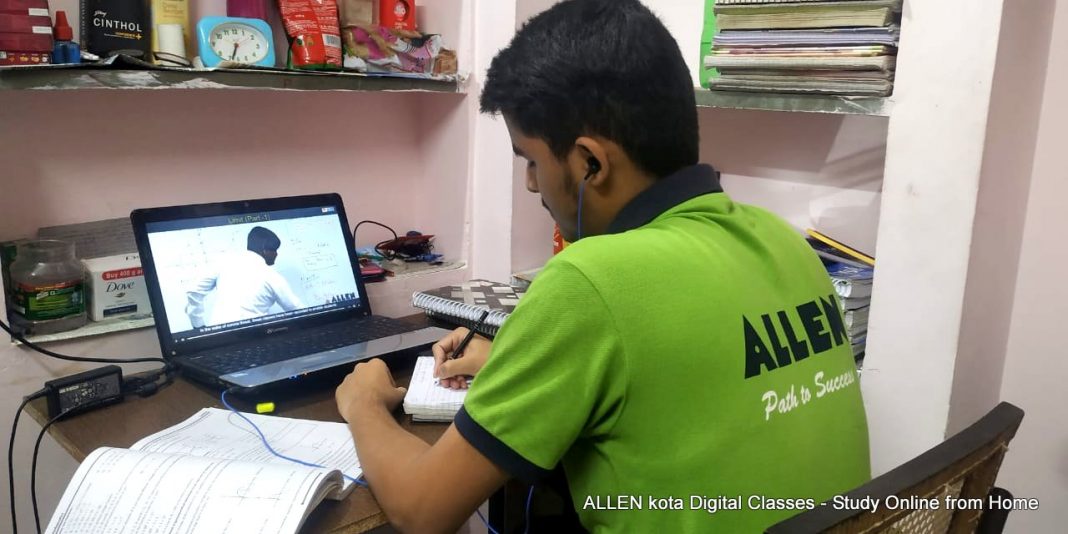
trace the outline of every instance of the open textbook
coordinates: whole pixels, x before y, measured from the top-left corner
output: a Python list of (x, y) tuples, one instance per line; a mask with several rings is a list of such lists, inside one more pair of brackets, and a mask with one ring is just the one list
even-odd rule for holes
[(354, 483), (346, 477), (358, 478), (362, 473), (349, 430), (344, 424), (249, 414), (274, 449), (283, 455), (331, 468), (306, 467), (272, 455), (249, 424), (231, 411), (206, 408), (182, 423), (142, 439), (128, 449), (102, 448), (93, 451), (82, 463), (64, 493), (46, 532), (64, 534), (129, 533), (211, 534), (296, 533), (313, 509), (324, 499), (341, 500), (351, 492)]

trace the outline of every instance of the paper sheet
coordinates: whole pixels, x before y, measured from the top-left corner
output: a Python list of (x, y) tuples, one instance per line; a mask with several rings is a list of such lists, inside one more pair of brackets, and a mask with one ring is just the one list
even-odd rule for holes
[(90, 454), (79, 468), (63, 496), (47, 529), (48, 534), (145, 534), (154, 533), (187, 534), (228, 534), (295, 533), (303, 522), (305, 515), (322, 499), (323, 491), (315, 491), (326, 481), (325, 489), (338, 488), (341, 480), (337, 473), (294, 465), (268, 465), (213, 458), (180, 456), (101, 447)]
[(413, 416), (413, 420), (420, 421), (451, 421), (462, 406), (468, 390), (454, 390), (441, 386), (433, 376), (434, 357), (418, 357), (404, 401), (405, 412)]
[[(129, 448), (133, 450), (256, 462), (280, 465), (294, 465), (289, 461), (272, 455), (252, 428), (242, 419), (228, 410), (205, 408), (182, 423), (142, 439)], [(258, 426), (274, 450), (283, 455), (339, 471), (357, 479), (362, 473), (350, 432), (345, 424), (251, 414), (244, 414)], [(345, 491), (354, 483), (345, 479)]]

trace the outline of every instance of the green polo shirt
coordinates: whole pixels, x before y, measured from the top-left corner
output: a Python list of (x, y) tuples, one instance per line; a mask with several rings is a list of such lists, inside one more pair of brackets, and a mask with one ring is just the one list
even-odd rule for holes
[(794, 229), (766, 210), (733, 202), (720, 188), (714, 169), (701, 164), (660, 180), (624, 208), (606, 234), (580, 240), (549, 261), (497, 335), (488, 362), (476, 377), (455, 424), (463, 436), (483, 454), (516, 477), (533, 482), (562, 462), (578, 515), (586, 528), (595, 532), (755, 532), (867, 481), (870, 477), (867, 426), (852, 354), (831, 282), (819, 259)]

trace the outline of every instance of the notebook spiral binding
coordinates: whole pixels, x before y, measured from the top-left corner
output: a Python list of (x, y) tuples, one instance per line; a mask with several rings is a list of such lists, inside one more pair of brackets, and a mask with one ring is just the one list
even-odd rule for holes
[[(487, 306), (457, 302), (449, 299), (421, 293), (413, 294), (412, 306), (424, 310), (428, 316), (440, 319), (451, 323), (455, 323), (468, 328), (473, 328), (483, 312), (487, 310)], [(495, 336), (507, 317), (507, 313), (496, 310), (491, 310), (481, 328), (475, 329), (480, 333), (491, 336)]]

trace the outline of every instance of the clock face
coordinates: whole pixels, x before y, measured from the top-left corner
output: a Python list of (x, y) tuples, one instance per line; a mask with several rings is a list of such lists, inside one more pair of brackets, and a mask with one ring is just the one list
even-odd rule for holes
[(211, 31), (209, 38), (210, 48), (224, 61), (232, 61), (245, 64), (255, 64), (267, 57), (270, 46), (268, 38), (259, 30), (246, 24), (230, 22), (217, 25)]

